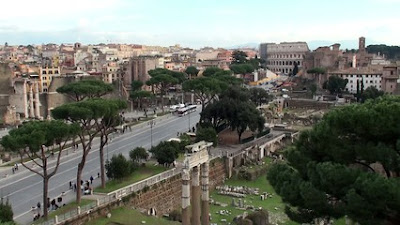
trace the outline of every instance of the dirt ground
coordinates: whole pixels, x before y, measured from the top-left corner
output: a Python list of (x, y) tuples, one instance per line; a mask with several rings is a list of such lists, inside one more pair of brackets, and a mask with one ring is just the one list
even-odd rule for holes
[[(219, 144), (228, 145), (235, 144), (239, 144), (238, 135), (235, 129), (233, 132), (231, 129), (225, 129), (225, 130), (221, 132), (218, 134)], [(251, 136), (252, 136), (253, 132), (248, 130), (243, 133), (241, 138), (242, 140)]]

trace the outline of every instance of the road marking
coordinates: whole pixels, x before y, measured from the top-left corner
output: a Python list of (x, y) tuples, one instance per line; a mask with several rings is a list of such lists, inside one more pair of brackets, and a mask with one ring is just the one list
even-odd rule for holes
[[(149, 130), (144, 130), (131, 136), (128, 135), (128, 132), (126, 135), (128, 136), (121, 139), (119, 139), (123, 136), (120, 136), (113, 138), (113, 140), (109, 145), (115, 144), (116, 143), (115, 139), (118, 139), (119, 143), (120, 142), (127, 140), (144, 133)], [(19, 182), (23, 180), (31, 177), (37, 175), (37, 174), (32, 173), (32, 172), (25, 168), (26, 170), (22, 172), (28, 172), (32, 174), (27, 176), (26, 176), (17, 180), (10, 182), (2, 186), (0, 186), (0, 189), (2, 189), (6, 187)], [(74, 157), (65, 161), (60, 162), (60, 166), (67, 163), (77, 159), (81, 158), (81, 155)], [(97, 148), (99, 145), (100, 144), (96, 142), (95, 147), (89, 154), (95, 153), (99, 151), (99, 149)], [(175, 118), (175, 119), (168, 121), (164, 124), (161, 126), (164, 126), (180, 118)], [(56, 165), (55, 165), (48, 167), (48, 170), (54, 169)]]

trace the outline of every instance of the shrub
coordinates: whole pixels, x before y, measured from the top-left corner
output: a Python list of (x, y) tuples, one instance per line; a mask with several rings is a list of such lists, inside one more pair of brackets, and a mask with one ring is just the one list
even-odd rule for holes
[(196, 134), (196, 142), (197, 142), (201, 141), (212, 142), (214, 147), (216, 146), (218, 141), (217, 134), (217, 133), (213, 127), (199, 127)]
[(11, 222), (10, 224), (14, 223), (13, 222), (13, 213), (12, 208), (8, 201), (8, 200), (4, 202), (3, 198), (1, 198), (0, 205), (0, 222)]
[(131, 163), (121, 154), (112, 157), (110, 161), (107, 161), (105, 166), (107, 171), (106, 173), (108, 178), (111, 179), (121, 179), (126, 177), (130, 175), (133, 170), (133, 167)]

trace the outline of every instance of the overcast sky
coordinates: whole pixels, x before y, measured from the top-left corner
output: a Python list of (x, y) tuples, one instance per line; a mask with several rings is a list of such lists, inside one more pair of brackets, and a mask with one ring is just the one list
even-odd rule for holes
[(273, 1), (267, 0), (69, 0), (65, 1), (55, 0), (2, 0), (0, 16), (0, 43), (19, 44), (66, 43), (81, 42), (85, 44), (104, 43), (131, 43), (168, 46), (178, 43), (184, 46), (199, 48), (203, 46), (224, 47), (248, 43), (294, 41), (329, 41), (333, 42), (351, 40), (357, 40), (359, 36), (366, 36), (368, 46), (371, 42), (395, 45), (400, 45), (400, 0), (277, 0)]

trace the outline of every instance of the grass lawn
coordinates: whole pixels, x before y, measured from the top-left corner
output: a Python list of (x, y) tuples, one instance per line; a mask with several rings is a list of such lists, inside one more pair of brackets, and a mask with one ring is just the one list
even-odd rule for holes
[(108, 193), (124, 187), (147, 178), (165, 171), (169, 169), (162, 166), (155, 166), (153, 161), (152, 163), (148, 163), (147, 162), (146, 167), (141, 167), (137, 170), (133, 172), (130, 176), (122, 180), (111, 180), (106, 183), (106, 187), (103, 189), (100, 187), (95, 188), (94, 192), (103, 193)]
[[(81, 199), (81, 203), (79, 204), (75, 203), (77, 202), (72, 202), (65, 205), (55, 211), (50, 212), (48, 216), (49, 219), (51, 219), (55, 217), (57, 215), (61, 215), (70, 211), (77, 208), (78, 206), (78, 205), (82, 207), (83, 206), (88, 205), (96, 201), (92, 200), (86, 199)], [(39, 219), (40, 220), (35, 221), (35, 224), (37, 224), (41, 223), (45, 221), (43, 218)]]
[(88, 225), (101, 225), (114, 224), (135, 225), (141, 225), (142, 221), (146, 221), (146, 224), (153, 225), (178, 225), (181, 223), (171, 221), (161, 218), (153, 217), (144, 215), (138, 211), (136, 210), (131, 209), (127, 207), (123, 207), (113, 210), (111, 213), (111, 218), (100, 218), (96, 220), (86, 223)]
[[(298, 225), (298, 223), (292, 221), (288, 218), (284, 212), (284, 207), (285, 205), (282, 201), (281, 197), (278, 195), (276, 193), (266, 178), (266, 175), (263, 175), (256, 180), (252, 181), (242, 180), (234, 178), (230, 179), (224, 183), (227, 185), (234, 186), (242, 186), (246, 185), (248, 187), (259, 188), (259, 193), (267, 192), (273, 195), (273, 198), (268, 198), (263, 201), (260, 198), (260, 196), (251, 195), (247, 195), (244, 199), (246, 201), (243, 205), (251, 205), (257, 208), (260, 207), (267, 210), (270, 214), (270, 223), (274, 224), (287, 225)], [(234, 217), (241, 214), (246, 211), (250, 214), (251, 210), (244, 210), (238, 209), (232, 206), (232, 197), (228, 196), (218, 195), (216, 189), (210, 193), (210, 197), (215, 201), (228, 204), (228, 207), (223, 207), (214, 205), (210, 205), (211, 223), (216, 223), (219, 225), (223, 225), (227, 224), (232, 223)], [(216, 213), (221, 210), (227, 210), (231, 211), (231, 215), (221, 215)], [(344, 219), (340, 219), (333, 224), (335, 225), (344, 225)], [(221, 222), (221, 219), (226, 219), (227, 222)], [(235, 200), (237, 203), (239, 198), (235, 198)], [(277, 210), (274, 210), (276, 206)]]

